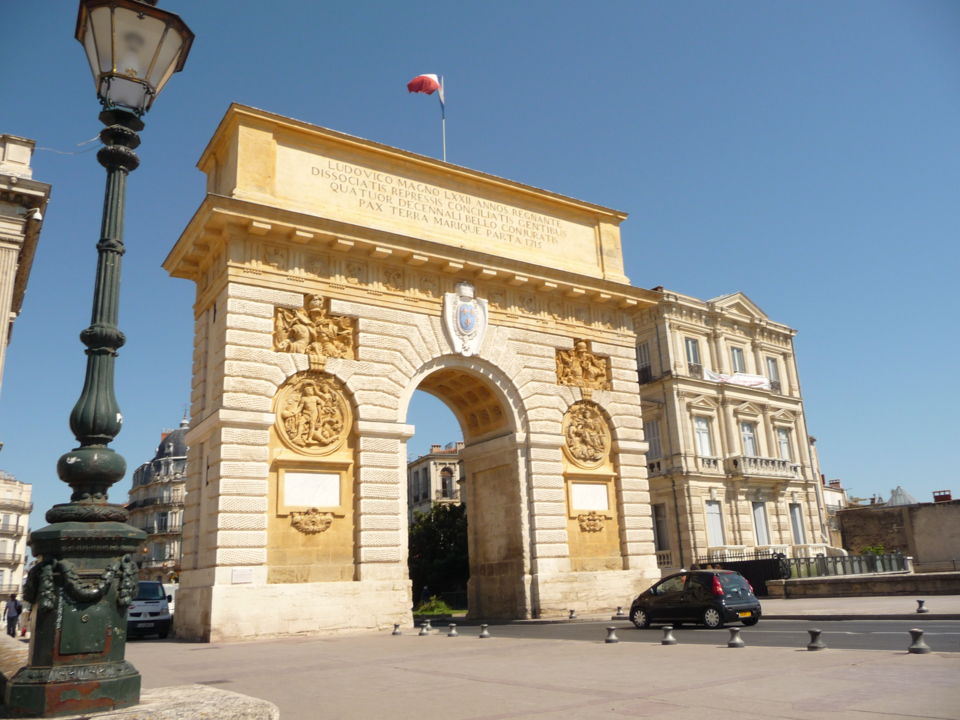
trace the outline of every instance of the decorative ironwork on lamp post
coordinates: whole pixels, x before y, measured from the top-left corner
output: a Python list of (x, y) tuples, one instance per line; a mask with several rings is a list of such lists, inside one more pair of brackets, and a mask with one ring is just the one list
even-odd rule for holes
[(80, 445), (59, 458), (57, 475), (73, 489), (69, 503), (55, 505), (45, 514), (49, 525), (31, 533), (29, 543), (39, 562), (30, 570), (23, 594), (32, 605), (29, 662), (6, 685), (4, 699), (8, 715), (23, 717), (47, 717), (112, 709), (137, 704), (140, 693), (140, 674), (125, 660), (126, 610), (138, 587), (136, 553), (147, 534), (127, 524), (127, 509), (108, 502), (108, 489), (126, 473), (125, 459), (108, 446), (121, 429), (122, 418), (114, 391), (114, 362), (125, 336), (117, 328), (126, 177), (140, 164), (136, 153), (143, 116), (172, 74), (183, 68), (194, 34), (177, 15), (155, 8), (156, 0), (80, 0), (75, 38), (84, 45), (103, 108), (99, 118), (106, 126), (99, 135), (104, 145), (96, 155), (107, 175), (91, 323), (79, 336), (86, 347), (87, 364), (83, 390), (70, 416), (70, 427)]

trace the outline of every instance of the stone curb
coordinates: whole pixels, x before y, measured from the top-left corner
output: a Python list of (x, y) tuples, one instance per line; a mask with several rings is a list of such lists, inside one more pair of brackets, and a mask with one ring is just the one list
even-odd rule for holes
[(837, 613), (833, 614), (778, 614), (762, 615), (762, 619), (773, 620), (810, 620), (837, 621), (860, 620), (913, 620), (917, 621), (938, 620), (960, 620), (960, 613), (933, 613), (919, 614), (915, 613), (903, 614), (860, 614)]

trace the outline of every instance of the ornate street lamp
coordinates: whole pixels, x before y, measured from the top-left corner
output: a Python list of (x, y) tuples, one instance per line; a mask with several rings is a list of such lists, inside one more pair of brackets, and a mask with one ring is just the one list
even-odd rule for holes
[(83, 390), (70, 416), (70, 426), (80, 446), (60, 457), (57, 475), (73, 489), (70, 502), (56, 505), (45, 514), (49, 525), (31, 533), (29, 544), (39, 561), (29, 572), (24, 594), (31, 607), (32, 634), (28, 662), (7, 684), (4, 697), (7, 714), (22, 717), (46, 717), (111, 709), (137, 704), (140, 693), (140, 674), (125, 658), (126, 610), (137, 589), (137, 553), (146, 533), (129, 525), (125, 507), (108, 503), (107, 490), (125, 474), (126, 460), (108, 446), (121, 429), (122, 418), (114, 391), (114, 360), (125, 339), (117, 326), (126, 176), (140, 164), (135, 151), (143, 125), (140, 116), (148, 110), (171, 75), (183, 67), (194, 36), (178, 16), (154, 7), (156, 0), (80, 0), (76, 36), (88, 55), (102, 109), (100, 119), (107, 127), (99, 134), (104, 146), (96, 155), (107, 174), (91, 323), (79, 336), (86, 348), (87, 364)]

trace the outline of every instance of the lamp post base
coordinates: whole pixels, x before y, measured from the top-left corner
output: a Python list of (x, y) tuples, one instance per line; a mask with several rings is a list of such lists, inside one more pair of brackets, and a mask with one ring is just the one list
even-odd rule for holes
[(52, 717), (117, 709), (138, 703), (141, 680), (136, 668), (124, 659), (128, 605), (137, 592), (137, 567), (133, 557), (146, 533), (119, 520), (126, 512), (121, 506), (105, 504), (87, 505), (73, 503), (53, 507), (47, 518), (96, 516), (115, 519), (55, 522), (31, 533), (30, 542), (39, 560), (31, 569), (25, 587), (25, 598), (32, 603), (29, 663), (8, 680), (4, 692), (4, 709), (7, 717)]
[(6, 704), (7, 717), (48, 717), (113, 710), (137, 704), (140, 698), (141, 676), (129, 662), (121, 661), (116, 663), (100, 663), (85, 665), (60, 666), (50, 668), (24, 667), (6, 684)]

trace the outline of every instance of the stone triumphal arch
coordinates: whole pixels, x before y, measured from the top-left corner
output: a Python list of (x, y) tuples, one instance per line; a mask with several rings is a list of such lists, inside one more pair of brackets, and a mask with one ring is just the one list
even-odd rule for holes
[(634, 349), (633, 314), (653, 304), (652, 293), (631, 286), (623, 273), (619, 231), (622, 213), (236, 104), (229, 109), (198, 164), (207, 177), (207, 195), (164, 264), (170, 274), (196, 282), (192, 407), (181, 581), (175, 622), (180, 636), (210, 640), (381, 627), (410, 620), (411, 590), (407, 571), (406, 442), (414, 430), (406, 418), (411, 396), (418, 387), (444, 400), (462, 424), (470, 548), (470, 612), (482, 617), (515, 618), (614, 608), (658, 575), (654, 555)]

